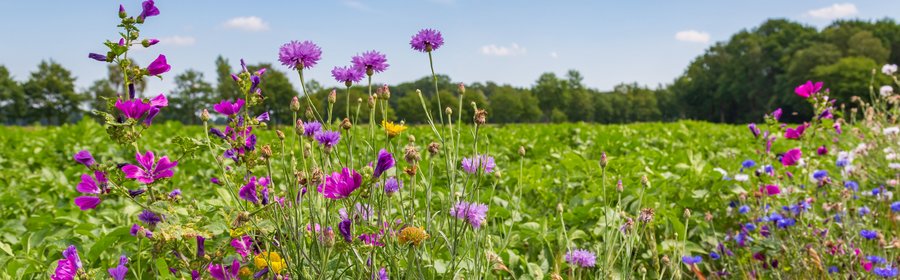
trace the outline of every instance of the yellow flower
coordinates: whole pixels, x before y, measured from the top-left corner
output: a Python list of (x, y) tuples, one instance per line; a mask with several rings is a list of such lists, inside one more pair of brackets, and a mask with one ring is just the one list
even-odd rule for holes
[(401, 244), (411, 244), (417, 246), (422, 242), (430, 237), (425, 230), (421, 227), (407, 227), (400, 231), (399, 240)]
[(248, 277), (252, 275), (252, 274), (251, 270), (247, 267), (242, 267), (239, 271), (239, 276), (244, 277)]
[(395, 124), (392, 122), (383, 120), (381, 124), (388, 136), (392, 138), (395, 137), (407, 129), (407, 127), (403, 124)]
[(254, 257), (254, 264), (258, 269), (262, 269), (269, 266), (271, 270), (278, 274), (282, 271), (285, 265), (283, 260), (280, 255), (276, 252), (262, 252)]

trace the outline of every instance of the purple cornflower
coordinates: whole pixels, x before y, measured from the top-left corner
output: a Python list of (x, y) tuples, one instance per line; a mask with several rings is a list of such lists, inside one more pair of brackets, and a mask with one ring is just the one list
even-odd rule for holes
[(82, 174), (81, 181), (76, 187), (76, 190), (82, 193), (92, 195), (84, 196), (75, 197), (74, 202), (81, 210), (93, 209), (102, 201), (98, 195), (105, 192), (108, 192), (107, 187), (108, 181), (104, 173), (100, 171), (94, 171), (94, 177), (88, 174)]
[(874, 268), (872, 273), (883, 278), (893, 278), (897, 276), (898, 274), (898, 269), (894, 267), (888, 266), (884, 266), (886, 267), (878, 268)]
[(682, 258), (682, 262), (687, 265), (690, 266), (694, 265), (701, 262), (702, 260), (702, 256), (683, 256)]
[(379, 270), (378, 275), (378, 280), (389, 280), (389, 276), (387, 271), (386, 268), (383, 267)]
[(139, 99), (135, 99), (124, 101), (120, 99), (115, 103), (115, 107), (121, 111), (127, 118), (134, 119), (138, 119), (144, 116), (145, 113), (151, 109), (150, 105), (145, 103)]
[(159, 15), (160, 13), (159, 9), (155, 6), (155, 4), (153, 0), (147, 0), (142, 3), (142, 11), (140, 15), (139, 16), (140, 19), (146, 19), (146, 18)]
[(322, 124), (317, 121), (310, 121), (312, 122), (307, 122), (303, 124), (304, 132), (304, 136), (311, 137), (312, 137), (318, 133), (322, 128)]
[(381, 149), (379, 152), (377, 162), (375, 166), (373, 174), (374, 178), (379, 178), (383, 172), (395, 166), (395, 161), (391, 154), (385, 149)]
[(142, 222), (152, 227), (162, 221), (162, 218), (157, 214), (149, 210), (144, 209), (138, 216), (138, 219)]
[(867, 260), (875, 264), (879, 264), (887, 262), (886, 261), (885, 259), (879, 256), (873, 255), (871, 255), (866, 257)]
[(259, 202), (259, 198), (257, 192), (257, 186), (261, 186), (265, 188), (268, 184), (269, 180), (268, 178), (264, 177), (258, 179), (254, 176), (251, 177), (247, 184), (242, 187), (239, 191), (239, 197), (255, 204)]
[(89, 151), (85, 150), (83, 150), (76, 153), (75, 153), (73, 157), (75, 161), (84, 165), (89, 168), (94, 165), (96, 164), (96, 162)]
[(250, 252), (252, 248), (252, 238), (247, 235), (241, 236), (243, 237), (233, 239), (230, 244), (236, 251), (240, 255), (245, 258)]
[(477, 229), (486, 222), (486, 217), (488, 210), (488, 206), (484, 204), (478, 203), (469, 203), (464, 201), (460, 201), (454, 206), (450, 210), (450, 214), (455, 217), (459, 219), (463, 219), (471, 224), (473, 228)]
[(343, 83), (348, 86), (355, 82), (358, 82), (362, 80), (365, 74), (362, 70), (357, 68), (351, 67), (336, 67), (330, 72), (336, 81)]
[(870, 213), (872, 211), (867, 207), (863, 206), (858, 209), (858, 213), (860, 216), (864, 216)]
[(220, 179), (219, 179), (216, 177), (212, 177), (211, 179), (210, 177), (210, 182), (217, 185), (223, 185), (223, 184)]
[(776, 226), (783, 229), (788, 227), (793, 226), (796, 224), (796, 220), (792, 218), (784, 218), (776, 221)]
[(182, 191), (179, 189), (174, 189), (169, 193), (169, 197), (172, 198), (177, 198), (181, 196), (182, 195)]
[(491, 173), (494, 167), (496, 167), (495, 162), (493, 157), (485, 155), (477, 155), (471, 158), (463, 158), (462, 162), (462, 166), (465, 172), (472, 174), (478, 173), (479, 169), (485, 173)]
[(375, 73), (379, 73), (385, 71), (389, 66), (385, 55), (379, 52), (372, 50), (353, 57), (351, 61), (354, 67), (360, 71), (365, 71), (366, 74), (370, 76)]
[(221, 264), (213, 264), (208, 267), (208, 271), (211, 277), (215, 279), (220, 280), (241, 279), (239, 277), (240, 265), (239, 261), (235, 258), (230, 266), (226, 267)]
[(878, 234), (878, 232), (873, 230), (865, 230), (865, 229), (860, 231), (860, 236), (866, 239), (871, 240), (877, 238)]
[(430, 29), (421, 29), (417, 34), (413, 36), (410, 42), (410, 46), (414, 49), (421, 52), (430, 52), (439, 48), (443, 45), (444, 41), (440, 32), (436, 30)]
[(324, 182), (317, 187), (318, 192), (322, 193), (324, 197), (335, 200), (345, 198), (347, 197), (361, 185), (362, 181), (361, 175), (354, 170), (344, 167), (340, 173), (335, 172), (331, 175), (326, 177)]
[(301, 42), (297, 41), (292, 41), (281, 46), (279, 52), (279, 61), (284, 65), (292, 69), (299, 70), (304, 68), (308, 69), (316, 65), (319, 60), (320, 60), (322, 52), (319, 46), (310, 41), (305, 41)]
[(159, 55), (155, 60), (148, 65), (147, 69), (148, 75), (153, 76), (159, 75), (167, 72), (172, 68), (167, 62), (165, 55)]
[(107, 56), (101, 54), (93, 53), (89, 53), (89, 55), (88, 57), (97, 61), (103, 62), (107, 62)]
[(385, 193), (389, 196), (390, 196), (395, 193), (401, 188), (402, 188), (402, 182), (397, 179), (396, 177), (390, 177), (385, 181), (384, 188)]
[(127, 264), (128, 260), (128, 258), (124, 255), (122, 255), (119, 262), (118, 266), (113, 268), (108, 268), (108, 272), (111, 278), (115, 280), (124, 280), (127, 274), (128, 270), (128, 269), (125, 265)]
[(344, 219), (339, 223), (338, 228), (340, 233), (344, 239), (348, 243), (352, 242), (352, 234), (351, 229), (352, 221), (349, 219)]
[(135, 179), (140, 182), (146, 184), (150, 184), (157, 180), (165, 178), (171, 178), (174, 174), (173, 168), (177, 166), (178, 162), (177, 161), (171, 162), (167, 156), (160, 157), (159, 161), (154, 162), (154, 153), (148, 150), (143, 156), (140, 153), (136, 154), (136, 159), (140, 166), (129, 164), (122, 167), (121, 169), (125, 174), (125, 178)]
[(360, 240), (366, 245), (374, 246), (378, 247), (382, 247), (385, 245), (384, 244), (380, 242), (381, 237), (380, 235), (375, 233), (370, 233), (372, 234), (362, 234), (357, 238)]
[(77, 252), (77, 248), (73, 245), (69, 245), (63, 252), (63, 259), (58, 260), (56, 268), (54, 274), (50, 276), (52, 280), (71, 280), (75, 278), (79, 269), (83, 266)]
[(595, 254), (587, 250), (575, 249), (565, 254), (565, 258), (566, 262), (573, 266), (584, 268), (594, 267), (596, 262), (596, 258)]
[(221, 114), (228, 116), (236, 115), (241, 109), (245, 102), (244, 100), (239, 98), (233, 103), (226, 100), (223, 100), (219, 103), (213, 106), (215, 111)]
[(314, 139), (327, 148), (330, 148), (336, 145), (339, 141), (341, 137), (340, 133), (336, 131), (320, 131), (314, 135)]

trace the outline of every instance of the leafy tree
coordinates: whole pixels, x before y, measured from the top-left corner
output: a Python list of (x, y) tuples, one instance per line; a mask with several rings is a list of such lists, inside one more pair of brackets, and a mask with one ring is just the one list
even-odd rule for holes
[[(107, 111), (108, 107), (108, 101), (117, 99), (117, 91), (109, 80), (96, 80), (87, 90), (85, 94), (89, 99), (89, 110)], [(100, 122), (100, 116), (95, 118)]]
[(228, 60), (219, 55), (215, 61), (217, 79), (216, 92), (218, 95), (218, 99), (230, 100), (234, 100), (238, 98), (243, 98), (243, 95), (238, 88), (237, 83), (233, 80), (231, 76), (234, 72)]
[(25, 95), (25, 99), (29, 107), (26, 119), (30, 122), (37, 121), (41, 121), (48, 124), (54, 124), (58, 125), (79, 118), (81, 111), (78, 105), (86, 98), (75, 91), (74, 86), (75, 79), (70, 72), (61, 65), (51, 60), (52, 61), (43, 61), (38, 65), (38, 69), (30, 74), (29, 80), (23, 86)]
[(214, 102), (214, 90), (211, 84), (203, 80), (203, 73), (192, 69), (189, 69), (184, 72), (175, 76), (174, 81), (176, 86), (169, 96), (169, 103), (168, 113), (160, 115), (167, 119), (176, 120), (186, 124), (200, 124), (199, 113), (204, 108), (208, 108), (210, 103)]
[(9, 124), (22, 124), (20, 122), (26, 114), (27, 106), (24, 91), (21, 85), (12, 78), (8, 70), (5, 66), (0, 65), (0, 123)]
[[(818, 66), (813, 71), (813, 75), (816, 80), (831, 81), (841, 81), (838, 83), (829, 84), (830, 96), (837, 99), (840, 102), (849, 103), (851, 96), (858, 96), (869, 100), (870, 93), (869, 89), (870, 81), (873, 77), (871, 71), (880, 65), (868, 57), (848, 57), (840, 59), (836, 64)], [(874, 79), (877, 85), (887, 84), (891, 81), (884, 75), (875, 75)]]

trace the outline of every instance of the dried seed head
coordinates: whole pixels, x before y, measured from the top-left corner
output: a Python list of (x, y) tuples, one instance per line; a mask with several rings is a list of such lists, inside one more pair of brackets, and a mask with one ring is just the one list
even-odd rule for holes
[(437, 155), (440, 149), (440, 144), (436, 142), (431, 142), (427, 147), (427, 149), (430, 155), (433, 156)]
[(668, 256), (667, 255), (663, 255), (663, 256), (661, 260), (661, 261), (664, 265), (668, 265), (670, 262), (670, 260)]
[(522, 157), (524, 157), (526, 154), (526, 150), (524, 146), (520, 146), (518, 150), (518, 154)]
[(643, 210), (642, 208), (638, 217), (638, 221), (642, 223), (648, 223), (652, 221), (654, 216), (654, 209), (652, 208), (644, 208)]
[(266, 158), (271, 158), (272, 154), (272, 151), (270, 145), (267, 144), (267, 145), (262, 146), (261, 150), (261, 154)]
[(323, 182), (324, 174), (322, 170), (318, 168), (314, 168), (316, 169), (313, 169), (312, 173), (309, 179), (309, 183), (314, 186), (316, 186)]
[(417, 148), (414, 145), (410, 144), (405, 147), (404, 151), (405, 157), (404, 157), (407, 162), (412, 165), (413, 165), (420, 160), (420, 155)]
[(707, 211), (705, 214), (705, 215), (704, 219), (708, 222), (712, 221), (714, 217), (713, 214)]
[(474, 122), (478, 125), (482, 125), (486, 123), (486, 119), (487, 113), (485, 110), (481, 109), (477, 109), (474, 115)]

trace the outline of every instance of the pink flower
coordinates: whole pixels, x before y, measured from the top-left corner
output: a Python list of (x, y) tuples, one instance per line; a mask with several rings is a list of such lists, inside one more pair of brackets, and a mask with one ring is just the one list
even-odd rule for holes
[(776, 185), (768, 185), (760, 187), (759, 191), (769, 196), (771, 196), (776, 195), (780, 193), (780, 188)]
[(803, 134), (805, 130), (808, 126), (808, 124), (802, 124), (795, 129), (791, 128), (787, 128), (785, 134), (785, 138), (790, 139), (799, 139)]
[(165, 55), (160, 55), (152, 62), (151, 62), (147, 69), (149, 75), (154, 76), (162, 74), (167, 72), (172, 68), (167, 62)]
[(341, 173), (335, 172), (332, 175), (325, 178), (325, 182), (319, 185), (317, 189), (324, 197), (335, 200), (348, 197), (349, 195), (361, 185), (362, 179), (361, 175), (354, 170), (346, 168), (343, 168)]
[(821, 90), (823, 86), (823, 82), (819, 82), (813, 83), (812, 81), (808, 81), (804, 84), (799, 85), (795, 89), (795, 93), (800, 96), (804, 98), (808, 98)]
[(802, 152), (800, 148), (794, 148), (784, 153), (781, 159), (782, 164), (786, 166), (791, 166), (796, 165), (801, 158), (802, 156)]
[(171, 170), (179, 163), (176, 161), (172, 161), (166, 156), (161, 157), (159, 161), (155, 161), (154, 155), (152, 151), (147, 151), (145, 155), (136, 154), (136, 159), (140, 166), (129, 164), (120, 168), (125, 174), (126, 178), (135, 179), (140, 182), (146, 184), (150, 184), (157, 180), (165, 178), (171, 178), (174, 174), (174, 170)]

